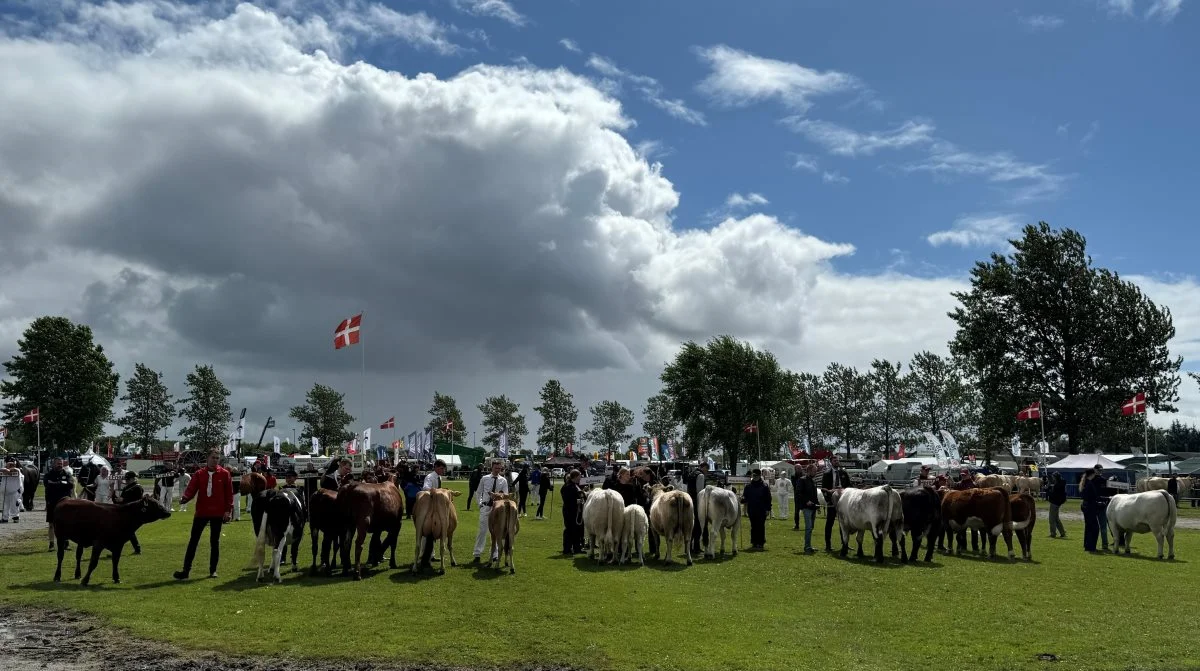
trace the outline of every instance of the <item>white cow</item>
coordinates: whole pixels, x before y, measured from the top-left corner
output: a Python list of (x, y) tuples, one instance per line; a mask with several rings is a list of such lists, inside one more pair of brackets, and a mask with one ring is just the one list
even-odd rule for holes
[(1110, 534), (1115, 541), (1112, 552), (1117, 553), (1124, 541), (1125, 553), (1130, 555), (1130, 540), (1133, 533), (1153, 533), (1158, 545), (1157, 558), (1163, 559), (1163, 541), (1165, 536), (1169, 547), (1168, 559), (1174, 559), (1174, 534), (1177, 517), (1175, 502), (1165, 491), (1149, 491), (1133, 494), (1117, 494), (1112, 497), (1106, 511)]
[(736, 556), (740, 542), (741, 511), (739, 499), (734, 492), (713, 486), (708, 484), (697, 496), (698, 516), (703, 532), (708, 534), (708, 544), (704, 551), (707, 558), (714, 558), (715, 535), (719, 531), (721, 538), (721, 555), (725, 554), (726, 529), (730, 529), (733, 546), (732, 554)]
[(864, 531), (870, 531), (875, 539), (875, 559), (879, 562), (884, 561), (883, 546), (885, 538), (891, 536), (893, 543), (893, 554), (896, 554), (896, 545), (898, 541), (900, 552), (904, 552), (905, 540), (903, 533), (903, 510), (899, 494), (887, 484), (867, 489), (846, 489), (833, 493), (833, 505), (837, 515), (842, 539), (841, 557), (848, 554), (850, 533), (857, 533), (858, 557), (863, 557), (862, 543)]
[(660, 485), (648, 486), (648, 492), (652, 502), (650, 517), (651, 528), (660, 536), (660, 543), (665, 544), (664, 562), (671, 563), (673, 547), (677, 541), (683, 544), (688, 567), (692, 565), (691, 544), (694, 520), (694, 514), (692, 502), (686, 492), (665, 488)]
[(631, 557), (634, 547), (640, 564), (644, 566), (644, 548), (649, 526), (649, 521), (644, 509), (637, 504), (624, 507), (623, 524), (624, 534), (622, 539), (619, 563), (625, 563)]
[(776, 518), (785, 520), (789, 518), (789, 504), (793, 491), (793, 486), (790, 479), (782, 475), (776, 479), (772, 488), (776, 499)]
[(623, 532), (624, 503), (620, 494), (613, 490), (601, 490), (592, 491), (587, 497), (583, 511), (585, 533), (589, 540), (589, 558), (594, 558), (598, 543), (600, 550), (600, 561), (604, 562), (606, 556), (611, 554), (614, 562), (618, 559), (618, 548)]

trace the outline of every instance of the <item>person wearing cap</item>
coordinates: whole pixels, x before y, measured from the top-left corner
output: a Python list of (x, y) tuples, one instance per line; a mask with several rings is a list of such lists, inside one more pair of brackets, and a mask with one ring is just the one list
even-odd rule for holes
[[(144, 490), (137, 479), (136, 473), (132, 472), (125, 472), (124, 481), (121, 489), (115, 498), (116, 503), (123, 504), (138, 501), (144, 497)], [(135, 532), (130, 535), (130, 543), (135, 555), (141, 554), (141, 548)]]
[(442, 481), (441, 479), (445, 472), (446, 468), (445, 462), (441, 459), (437, 459), (434, 464), (434, 469), (426, 475), (421, 491), (429, 491), (433, 489), (442, 487)]
[(917, 482), (918, 486), (932, 486), (933, 477), (932, 479), (931, 469), (929, 465), (921, 465), (920, 471)]
[(761, 550), (765, 549), (765, 523), (771, 512), (772, 506), (772, 497), (770, 489), (762, 479), (761, 469), (753, 469), (751, 474), (752, 480), (744, 489), (742, 497), (750, 524), (750, 542), (753, 549)]

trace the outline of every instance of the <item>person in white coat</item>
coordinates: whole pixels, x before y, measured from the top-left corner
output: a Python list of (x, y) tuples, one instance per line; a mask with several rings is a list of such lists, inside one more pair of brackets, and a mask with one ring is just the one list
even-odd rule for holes
[(789, 503), (792, 496), (793, 486), (786, 473), (781, 471), (777, 476), (773, 488), (776, 501), (775, 511), (777, 519), (788, 519), (789, 515)]
[(9, 460), (0, 471), (0, 523), (19, 522), (24, 482), (24, 475), (15, 461)]
[[(185, 492), (191, 479), (191, 475), (185, 470), (181, 470), (178, 477), (177, 486), (180, 492)], [(187, 503), (182, 503), (182, 499), (178, 510), (182, 512), (187, 512)]]
[[(489, 515), (493, 505), (492, 494), (507, 494), (509, 490), (509, 480), (502, 473), (503, 466), (501, 460), (495, 458), (491, 463), (491, 474), (482, 478), (477, 491), (477, 500), (479, 515), (479, 526), (473, 554), (475, 562), (479, 562), (488, 538), (489, 528)], [(495, 555), (490, 559), (498, 559)]]
[(101, 467), (100, 474), (92, 484), (91, 487), (97, 503), (112, 503), (113, 489), (113, 484), (110, 476), (112, 476), (107, 467)]

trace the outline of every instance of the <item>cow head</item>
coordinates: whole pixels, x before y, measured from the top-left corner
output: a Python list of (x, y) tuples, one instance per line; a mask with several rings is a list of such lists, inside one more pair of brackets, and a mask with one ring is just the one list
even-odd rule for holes
[(152, 498), (149, 494), (145, 494), (140, 503), (134, 503), (137, 507), (137, 515), (138, 519), (141, 524), (146, 524), (160, 520), (169, 518), (172, 512), (156, 499)]
[(509, 494), (501, 493), (492, 493), (492, 499), (497, 502), (502, 501), (511, 500), (511, 496)]
[(451, 498), (452, 499), (462, 495), (461, 491), (450, 489), (452, 490), (446, 490)]

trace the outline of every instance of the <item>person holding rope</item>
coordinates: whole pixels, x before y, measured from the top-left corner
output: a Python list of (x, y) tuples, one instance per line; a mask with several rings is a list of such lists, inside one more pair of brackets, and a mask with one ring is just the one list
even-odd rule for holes
[[(115, 496), (115, 502), (120, 504), (139, 500), (144, 497), (144, 489), (138, 482), (136, 473), (129, 471), (125, 473), (123, 486), (119, 493)], [(141, 555), (141, 547), (135, 532), (130, 535), (130, 542), (134, 555)]]
[[(821, 488), (828, 491), (844, 489), (850, 486), (849, 476), (845, 470), (839, 467), (839, 458), (835, 455), (830, 457), (829, 462), (832, 468), (823, 475)], [(826, 520), (824, 529), (825, 551), (832, 552), (832, 533), (835, 520), (837, 516), (835, 510), (827, 507), (826, 514)]]
[[(488, 537), (489, 529), (488, 519), (493, 505), (493, 494), (509, 494), (509, 479), (501, 475), (503, 465), (501, 459), (493, 459), (491, 463), (491, 474), (481, 482), (476, 503), (479, 507), (479, 526), (473, 554), (475, 563), (479, 563)], [(499, 557), (493, 556), (493, 560)]]
[(549, 468), (541, 473), (538, 480), (537, 489), (539, 501), (536, 514), (536, 520), (544, 520), (544, 509), (548, 495), (553, 489)]
[(582, 506), (583, 494), (579, 484), (581, 475), (580, 471), (576, 469), (571, 469), (561, 490), (563, 504), (562, 511), (564, 523), (563, 538), (563, 554), (569, 556), (583, 552), (583, 541)]

